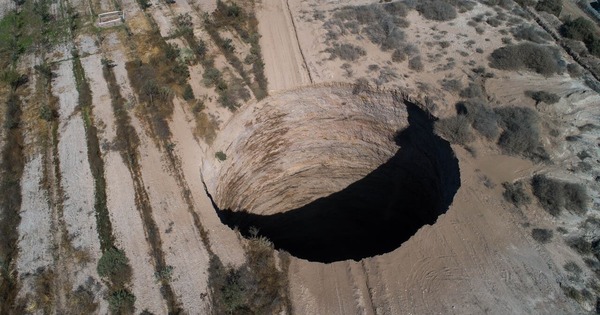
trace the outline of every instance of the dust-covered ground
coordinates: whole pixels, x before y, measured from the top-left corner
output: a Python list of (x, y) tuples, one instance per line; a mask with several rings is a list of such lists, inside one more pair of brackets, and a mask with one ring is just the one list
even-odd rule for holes
[[(600, 209), (598, 205), (600, 97), (593, 53), (557, 35), (566, 15), (586, 15), (573, 1), (565, 0), (560, 18), (512, 1), (323, 1), (313, 0), (211, 1), (207, 0), (143, 1), (0, 1), (0, 64), (3, 68), (0, 86), (1, 215), (2, 241), (0, 248), (0, 314), (104, 314), (108, 313), (263, 314), (460, 314), (489, 313), (572, 314), (598, 311), (600, 291)], [(258, 229), (246, 236), (224, 224), (202, 179), (201, 165), (236, 160), (230, 148), (213, 143), (226, 125), (232, 140), (247, 133), (257, 122), (232, 119), (244, 109), (260, 110), (262, 102), (276, 103), (283, 94), (302, 110), (301, 90), (337, 82), (354, 85), (357, 99), (370, 90), (386, 93), (399, 90), (421, 104), (436, 121), (435, 132), (451, 143), (460, 167), (460, 187), (447, 211), (393, 250), (373, 257), (324, 263), (297, 258), (261, 237)], [(98, 25), (98, 13), (122, 9), (125, 18), (111, 26)], [(322, 134), (307, 132), (306, 137), (318, 142)], [(257, 148), (272, 154), (268, 141)]]

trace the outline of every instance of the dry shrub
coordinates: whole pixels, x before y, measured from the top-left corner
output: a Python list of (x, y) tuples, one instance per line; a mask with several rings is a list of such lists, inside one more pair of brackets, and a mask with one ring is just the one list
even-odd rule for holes
[(536, 161), (548, 160), (548, 156), (543, 147), (540, 135), (540, 126), (539, 117), (535, 111), (528, 108), (520, 107), (505, 107), (496, 109), (495, 112), (499, 118), (499, 124), (503, 130), (498, 141), (498, 145), (507, 153), (517, 155), (521, 155)]
[(408, 65), (409, 69), (419, 72), (423, 70), (424, 68), (420, 55), (414, 57), (409, 60)]
[(549, 243), (552, 239), (553, 235), (553, 231), (551, 230), (545, 229), (533, 228), (531, 234), (533, 239), (540, 243), (544, 244)]
[(417, 11), (425, 18), (429, 20), (440, 21), (447, 21), (452, 20), (456, 18), (457, 14), (456, 10), (454, 6), (445, 1), (439, 0), (431, 0), (429, 1), (424, 1), (416, 7)]
[(503, 196), (505, 200), (511, 203), (518, 208), (531, 202), (531, 198), (526, 192), (524, 188), (523, 182), (517, 181), (518, 182), (510, 183), (506, 182), (501, 184), (504, 188)]
[(209, 270), (209, 284), (213, 305), (213, 309), (216, 314), (274, 314), (279, 313), (288, 308), (289, 301), (287, 294), (287, 276), (276, 267), (273, 246), (269, 241), (261, 237), (251, 237), (246, 247), (247, 262), (238, 268), (225, 267), (217, 256), (213, 256), (210, 261)]
[(531, 98), (536, 101), (536, 104), (543, 102), (547, 104), (553, 104), (557, 103), (560, 99), (560, 97), (556, 94), (544, 91), (525, 91), (525, 95)]
[(490, 57), (490, 66), (497, 69), (514, 71), (523, 70), (529, 70), (547, 76), (557, 73), (561, 71), (561, 67), (559, 63), (561, 60), (558, 51), (553, 47), (535, 44), (529, 42), (525, 42), (517, 45), (504, 46), (493, 51)]
[(550, 178), (544, 175), (537, 175), (533, 177), (531, 182), (534, 194), (544, 209), (552, 215), (557, 216), (561, 213), (562, 209), (566, 209), (581, 216), (587, 212), (587, 205), (589, 202), (589, 197), (584, 186), (580, 184), (566, 182), (556, 179)]
[(517, 27), (512, 28), (511, 31), (515, 39), (520, 40), (524, 40), (539, 44), (542, 44), (553, 39), (551, 36), (543, 30), (539, 28), (531, 25), (522, 24)]
[(470, 122), (465, 116), (459, 115), (458, 116), (442, 119), (435, 122), (434, 127), (436, 133), (442, 137), (450, 142), (455, 144), (459, 144), (463, 145), (474, 140), (474, 137), (471, 131)]
[(488, 139), (493, 140), (497, 139), (500, 132), (498, 120), (498, 115), (490, 108), (484, 104), (478, 101), (464, 101), (466, 102), (461, 102), (456, 105), (457, 114), (460, 115), (465, 116), (471, 124), (473, 128)]
[(362, 56), (366, 56), (366, 51), (362, 48), (358, 46), (350, 44), (345, 43), (343, 44), (334, 44), (334, 46), (325, 50), (327, 52), (331, 54), (330, 59), (339, 58), (346, 61), (354, 61), (358, 60)]

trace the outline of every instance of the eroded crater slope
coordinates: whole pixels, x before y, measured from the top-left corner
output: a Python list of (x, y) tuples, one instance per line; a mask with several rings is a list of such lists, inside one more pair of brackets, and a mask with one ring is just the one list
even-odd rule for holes
[(304, 88), (278, 94), (259, 103), (242, 108), (220, 134), (213, 146), (215, 157), (204, 161), (202, 171), (206, 186), (223, 222), (231, 227), (238, 227), (244, 235), (254, 230), (294, 256), (314, 261), (329, 262), (347, 259), (358, 259), (388, 252), (398, 247), (425, 224), (433, 224), (439, 215), (446, 211), (460, 184), (458, 162), (448, 143), (432, 132), (432, 119), (416, 105), (391, 92), (372, 92), (353, 93), (352, 86), (335, 84)]

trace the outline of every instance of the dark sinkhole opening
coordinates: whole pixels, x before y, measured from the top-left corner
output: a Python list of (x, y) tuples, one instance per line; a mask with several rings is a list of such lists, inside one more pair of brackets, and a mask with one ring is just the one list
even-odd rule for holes
[(284, 250), (297, 258), (326, 263), (350, 259), (358, 260), (392, 251), (416, 233), (422, 226), (434, 224), (439, 216), (447, 211), (460, 185), (460, 175), (458, 161), (448, 142), (434, 134), (432, 119), (416, 105), (406, 102), (409, 126), (396, 134), (394, 139), (400, 147), (394, 156), (371, 173), (340, 191), (319, 199), (299, 208), (272, 215), (257, 215), (246, 212), (221, 209), (212, 202), (222, 222), (232, 228), (237, 227), (244, 237), (250, 236), (250, 230), (258, 229), (258, 235), (268, 238), (277, 249)]

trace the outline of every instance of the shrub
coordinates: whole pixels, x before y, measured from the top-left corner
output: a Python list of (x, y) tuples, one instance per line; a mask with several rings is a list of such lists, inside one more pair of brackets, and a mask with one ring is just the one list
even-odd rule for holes
[(545, 244), (550, 242), (553, 236), (553, 231), (551, 230), (545, 229), (533, 228), (531, 234), (533, 238), (533, 239), (540, 243)]
[(352, 93), (354, 94), (352, 95), (357, 95), (365, 91), (367, 91), (371, 88), (370, 87), (368, 80), (365, 78), (360, 78), (355, 81), (355, 82)]
[(206, 55), (207, 49), (205, 41), (202, 40), (202, 39), (198, 39), (200, 40), (197, 40), (196, 45), (194, 48), (196, 53), (201, 59), (205, 57)]
[(504, 188), (503, 196), (506, 201), (511, 202), (514, 206), (518, 207), (529, 204), (531, 200), (530, 196), (525, 192), (523, 183), (520, 181), (512, 183), (505, 182), (501, 184)]
[(120, 283), (126, 282), (129, 278), (131, 274), (131, 268), (129, 265), (129, 261), (124, 252), (118, 249), (113, 247), (106, 250), (98, 261), (97, 270), (99, 276), (109, 278), (111, 282), (116, 285)]
[(567, 20), (561, 27), (561, 34), (565, 37), (584, 42), (589, 52), (590, 53), (596, 56), (600, 56), (600, 40), (594, 31), (594, 26), (592, 22), (582, 17), (572, 20)]
[(215, 157), (219, 160), (221, 161), (225, 161), (227, 159), (227, 155), (223, 152), (221, 151), (219, 151), (215, 153)]
[(587, 255), (591, 253), (592, 251), (592, 244), (584, 239), (584, 237), (580, 236), (576, 236), (578, 237), (573, 237), (566, 240), (566, 242), (569, 246), (580, 254), (583, 255)]
[(581, 215), (587, 211), (587, 206), (589, 198), (585, 189), (581, 184), (569, 183), (550, 178), (544, 175), (537, 175), (533, 177), (531, 182), (534, 194), (544, 209), (554, 216), (559, 215), (563, 208)]
[(39, 114), (40, 118), (44, 120), (49, 122), (53, 120), (56, 116), (55, 112), (47, 105), (45, 104), (40, 107)]
[(560, 64), (559, 66), (560, 57), (558, 51), (552, 47), (525, 42), (517, 45), (504, 46), (493, 51), (490, 57), (490, 66), (497, 69), (506, 70), (513, 70), (513, 71), (526, 69), (547, 76), (560, 72)]
[(471, 131), (470, 123), (466, 117), (461, 115), (453, 117), (444, 119), (437, 120), (434, 125), (435, 132), (442, 137), (450, 142), (455, 144), (459, 144), (463, 145), (469, 142), (473, 141), (474, 137)]
[(343, 44), (335, 44), (334, 47), (326, 49), (326, 53), (327, 52), (331, 54), (330, 59), (339, 58), (346, 61), (354, 61), (358, 60), (361, 56), (365, 56), (366, 52), (363, 48), (350, 44), (345, 43)]
[(539, 11), (544, 11), (552, 14), (558, 17), (560, 14), (562, 10), (562, 0), (539, 0), (535, 8)]
[(217, 69), (213, 67), (208, 67), (210, 68), (206, 68), (203, 74), (203, 81), (205, 85), (205, 86), (210, 87), (215, 85), (222, 80), (222, 76), (221, 72)]
[(506, 152), (510, 154), (521, 155), (536, 160), (546, 160), (548, 157), (541, 143), (539, 127), (539, 118), (536, 112), (528, 108), (518, 107), (506, 107), (496, 109), (495, 111), (499, 118), (499, 122), (500, 126), (503, 130), (498, 141), (498, 145)]
[(180, 53), (180, 49), (175, 45), (171, 43), (167, 43), (164, 50), (166, 59), (173, 61), (177, 59), (179, 57)]
[(420, 56), (415, 56), (409, 60), (408, 65), (409, 69), (419, 72), (422, 71), (424, 67)]
[(195, 96), (192, 88), (190, 84), (186, 84), (184, 88), (183, 95), (183, 97), (184, 99), (189, 101), (195, 99)]
[(461, 102), (456, 105), (457, 114), (460, 115), (465, 116), (471, 124), (473, 128), (488, 139), (493, 140), (497, 139), (500, 131), (498, 120), (498, 115), (491, 109), (482, 103), (475, 101), (467, 101), (465, 102)]
[(133, 307), (136, 299), (134, 295), (124, 289), (120, 289), (115, 291), (111, 293), (108, 299), (110, 309), (116, 313), (130, 313), (133, 311)]
[(520, 26), (512, 28), (511, 31), (515, 39), (520, 40), (524, 40), (540, 44), (544, 43), (550, 40), (553, 40), (551, 36), (541, 29), (532, 25), (521, 24)]
[(484, 97), (484, 93), (482, 88), (481, 85), (476, 84), (472, 83), (469, 83), (469, 86), (462, 90), (459, 95), (463, 98), (482, 98)]
[(553, 104), (557, 103), (560, 99), (560, 97), (556, 94), (548, 92), (542, 91), (525, 91), (525, 95), (531, 98), (536, 101), (536, 104), (543, 102), (547, 104)]
[(453, 92), (457, 92), (461, 90), (462, 88), (462, 84), (460, 80), (456, 79), (452, 79), (450, 80), (444, 79), (441, 84), (443, 89), (447, 91)]
[(416, 7), (417, 11), (425, 18), (429, 20), (442, 21), (446, 21), (453, 20), (457, 15), (456, 9), (450, 4), (444, 1), (438, 0), (433, 0), (429, 1), (424, 1)]

